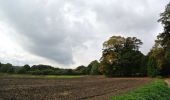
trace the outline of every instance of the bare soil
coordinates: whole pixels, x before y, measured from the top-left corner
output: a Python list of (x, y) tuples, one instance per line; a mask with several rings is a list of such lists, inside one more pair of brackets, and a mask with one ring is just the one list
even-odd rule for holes
[(168, 79), (165, 79), (166, 84), (170, 87), (170, 78), (166, 78)]
[(64, 78), (60, 79), (54, 79), (34, 78), (6, 78), (0, 78), (0, 100), (84, 100), (108, 100), (111, 96), (118, 95), (124, 93), (129, 90), (133, 89), (148, 83), (152, 81), (152, 79), (148, 78), (106, 78), (102, 76), (84, 76), (86, 77), (76, 78), (67, 78), (69, 79)]

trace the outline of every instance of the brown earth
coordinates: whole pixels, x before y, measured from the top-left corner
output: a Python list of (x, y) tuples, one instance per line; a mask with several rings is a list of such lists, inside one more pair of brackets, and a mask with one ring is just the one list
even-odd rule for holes
[(168, 78), (169, 79), (165, 79), (165, 81), (170, 88), (170, 79)]
[(143, 85), (148, 83), (152, 81), (152, 79), (148, 78), (106, 78), (102, 76), (86, 76), (86, 77), (67, 79), (63, 79), (65, 78), (59, 79), (54, 79), (28, 78), (0, 78), (0, 100), (80, 100), (82, 99), (87, 100), (107, 100), (112, 96), (116, 95), (121, 94), (127, 91)]

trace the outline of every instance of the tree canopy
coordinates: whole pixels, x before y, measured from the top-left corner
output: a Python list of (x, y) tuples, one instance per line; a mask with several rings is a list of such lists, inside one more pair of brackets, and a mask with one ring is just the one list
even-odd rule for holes
[(113, 36), (103, 43), (103, 51), (101, 59), (101, 65), (100, 69), (101, 73), (105, 74), (109, 76), (126, 76), (124, 75), (130, 76), (139, 74), (140, 75), (144, 74), (145, 73), (139, 70), (141, 70), (145, 68), (141, 68), (143, 62), (145, 58), (144, 56), (139, 50), (140, 45), (142, 45), (142, 44), (141, 40), (136, 38), (137, 37), (127, 37), (127, 38), (119, 36)]
[(170, 75), (170, 66), (169, 68), (170, 64), (170, 2), (166, 7), (164, 12), (160, 14), (160, 19), (157, 21), (162, 23), (164, 29), (162, 33), (159, 34), (156, 41), (155, 40), (155, 44), (151, 50), (148, 55), (149, 56), (148, 65), (148, 73), (150, 76), (163, 75), (163, 76)]

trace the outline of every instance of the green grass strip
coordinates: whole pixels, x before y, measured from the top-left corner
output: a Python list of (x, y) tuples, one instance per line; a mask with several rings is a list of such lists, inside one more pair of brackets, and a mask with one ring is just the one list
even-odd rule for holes
[(36, 75), (22, 74), (6, 74), (0, 73), (0, 79), (1, 77), (4, 78), (2, 77), (13, 78), (50, 78), (48, 79), (53, 78), (79, 78), (84, 76), (76, 75)]
[(126, 94), (118, 96), (115, 96), (110, 99), (113, 100), (170, 100), (170, 89), (164, 81), (165, 80), (155, 80), (155, 81), (140, 88), (130, 91)]

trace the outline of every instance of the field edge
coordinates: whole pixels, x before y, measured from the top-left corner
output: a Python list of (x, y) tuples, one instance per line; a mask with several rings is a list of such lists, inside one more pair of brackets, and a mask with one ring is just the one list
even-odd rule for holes
[(111, 100), (170, 100), (170, 89), (167, 83), (162, 79), (157, 79), (152, 82), (139, 88), (132, 90), (122, 95), (115, 96), (111, 97)]

